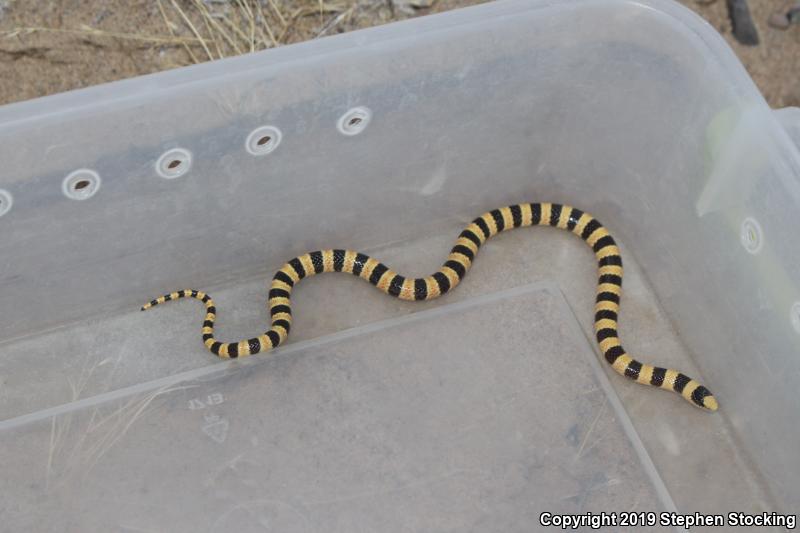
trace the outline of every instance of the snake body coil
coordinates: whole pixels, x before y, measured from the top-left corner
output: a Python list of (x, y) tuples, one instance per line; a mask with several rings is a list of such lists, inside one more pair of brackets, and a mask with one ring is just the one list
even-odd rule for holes
[(547, 225), (565, 229), (581, 237), (593, 250), (597, 259), (599, 272), (595, 310), (595, 330), (597, 342), (606, 360), (616, 372), (640, 383), (674, 391), (694, 405), (713, 411), (717, 409), (717, 402), (709, 390), (696, 381), (677, 371), (644, 364), (632, 358), (622, 347), (617, 330), (618, 313), (622, 288), (623, 267), (619, 248), (605, 227), (591, 215), (571, 206), (547, 203), (524, 203), (490, 211), (477, 218), (462, 231), (443, 266), (432, 275), (422, 278), (406, 278), (371, 257), (354, 251), (335, 249), (310, 252), (290, 260), (274, 276), (269, 292), (270, 328), (260, 336), (231, 343), (223, 343), (216, 340), (213, 332), (216, 310), (212, 299), (202, 291), (184, 290), (165, 295), (144, 305), (141, 310), (175, 299), (190, 297), (201, 300), (207, 308), (201, 337), (207, 349), (222, 358), (235, 358), (268, 351), (282, 344), (289, 335), (292, 319), (290, 298), (293, 287), (303, 278), (326, 272), (345, 272), (361, 277), (385, 293), (406, 300), (431, 300), (448, 292), (461, 281), (470, 267), (481, 245), (489, 238), (503, 231), (526, 226)]

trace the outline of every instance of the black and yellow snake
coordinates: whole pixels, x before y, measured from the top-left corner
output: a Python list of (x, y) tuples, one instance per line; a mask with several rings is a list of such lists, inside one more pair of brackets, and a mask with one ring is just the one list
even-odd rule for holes
[(623, 269), (619, 248), (605, 227), (591, 215), (573, 207), (551, 203), (524, 203), (493, 210), (478, 217), (462, 231), (443, 266), (431, 276), (412, 279), (396, 273), (380, 262), (364, 254), (353, 251), (337, 249), (314, 251), (292, 259), (275, 274), (269, 292), (270, 328), (262, 335), (230, 344), (216, 341), (213, 332), (216, 309), (210, 296), (201, 291), (187, 289), (162, 296), (144, 305), (142, 311), (166, 301), (187, 297), (197, 298), (206, 305), (206, 314), (202, 329), (202, 338), (207, 349), (222, 358), (236, 358), (271, 350), (285, 341), (289, 334), (292, 319), (290, 297), (294, 285), (306, 277), (325, 272), (346, 272), (367, 280), (383, 292), (405, 300), (430, 300), (445, 294), (461, 281), (470, 267), (481, 245), (489, 238), (503, 231), (526, 226), (548, 225), (568, 230), (582, 238), (593, 250), (598, 261), (599, 273), (595, 310), (595, 333), (601, 352), (615, 371), (639, 383), (674, 391), (693, 404), (711, 411), (717, 410), (717, 401), (708, 389), (696, 381), (677, 371), (644, 364), (630, 357), (622, 347), (617, 330), (618, 313), (621, 294)]

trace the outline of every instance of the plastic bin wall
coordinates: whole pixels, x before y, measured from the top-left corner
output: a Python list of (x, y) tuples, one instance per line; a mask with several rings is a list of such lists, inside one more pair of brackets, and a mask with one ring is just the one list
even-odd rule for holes
[[(796, 384), (800, 367), (800, 247), (796, 232), (800, 195), (800, 153), (729, 49), (712, 28), (676, 4), (660, 1), (587, 0), (558, 2), (507, 1), (102, 86), (0, 108), (0, 186), (13, 196), (13, 208), (0, 219), (0, 336), (5, 340), (36, 334), (76, 320), (133, 309), (152, 296), (187, 286), (206, 286), (264, 274), (300, 252), (334, 246), (362, 250), (454, 228), (487, 209), (524, 201), (559, 201), (587, 209), (610, 227), (645, 273), (675, 329), (724, 407), (721, 411), (780, 506), (800, 505), (800, 461), (796, 460), (800, 407)], [(65, 198), (61, 181), (77, 169), (93, 169), (102, 180), (96, 194), (84, 202)], [(266, 124), (281, 129), (280, 145), (269, 155), (254, 156), (245, 149), (248, 134)], [(187, 174), (166, 180), (155, 171), (160, 155), (178, 147), (191, 157)], [(372, 111), (368, 125), (358, 136), (343, 135), (336, 122), (355, 106)], [(787, 127), (799, 123), (784, 112)]]

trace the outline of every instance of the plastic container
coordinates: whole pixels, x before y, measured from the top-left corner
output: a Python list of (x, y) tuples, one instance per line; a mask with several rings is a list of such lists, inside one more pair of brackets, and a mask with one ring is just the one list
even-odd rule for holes
[[(504, 1), (0, 108), (0, 205), (11, 206), (0, 219), (0, 459), (0, 531), (531, 531), (543, 512), (581, 513), (591, 511), (790, 512), (800, 504), (800, 460), (796, 454), (800, 421), (800, 248), (795, 232), (800, 195), (797, 110), (771, 111), (731, 51), (713, 29), (685, 8), (662, 0)], [(626, 271), (620, 326), (627, 349), (644, 360), (681, 369), (709, 385), (721, 403), (720, 413), (708, 415), (672, 395), (632, 384), (600, 363), (592, 335), (595, 271), (590, 249), (568, 233), (542, 228), (506, 233), (487, 244), (462, 286), (428, 305), (396, 301), (347, 276), (321, 276), (303, 283), (293, 295), (296, 318), (290, 343), (270, 355), (220, 363), (203, 349), (198, 333), (203, 314), (197, 303), (176, 303), (142, 314), (137, 308), (155, 295), (189, 286), (208, 290), (218, 302), (218, 336), (229, 341), (264, 330), (267, 279), (285, 260), (309, 250), (334, 246), (367, 251), (409, 276), (436, 270), (463, 225), (487, 209), (524, 201), (556, 201), (578, 206), (601, 218), (622, 245)]]

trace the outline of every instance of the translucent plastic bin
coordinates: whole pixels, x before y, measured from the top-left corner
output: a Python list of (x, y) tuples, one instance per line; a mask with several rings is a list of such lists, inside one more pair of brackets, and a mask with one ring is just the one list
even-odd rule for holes
[[(532, 531), (544, 511), (794, 512), (800, 502), (800, 393), (800, 244), (795, 231), (800, 203), (800, 121), (797, 110), (771, 111), (723, 40), (693, 13), (673, 3), (657, 1), (500, 2), (0, 108), (0, 186), (14, 202), (0, 221), (0, 462), (0, 531)], [(526, 200), (575, 204), (599, 217), (622, 244), (626, 270), (620, 327), (627, 349), (645, 361), (676, 367), (708, 384), (722, 404), (716, 415), (693, 409), (677, 396), (635, 385), (601, 364), (592, 336), (595, 269), (591, 250), (566, 232), (541, 227), (504, 234), (487, 243), (463, 284), (444, 298), (425, 304), (392, 300), (351, 276), (321, 276), (302, 283), (293, 296), (296, 317), (290, 342), (272, 354), (222, 363), (206, 352), (198, 338), (202, 312), (197, 302), (180, 302), (140, 314), (139, 305), (161, 293), (191, 286), (207, 290), (217, 299), (219, 336), (227, 341), (264, 331), (267, 278), (286, 260), (305, 251), (333, 246), (367, 251), (407, 275), (425, 275), (437, 268), (463, 225), (485, 210)]]

